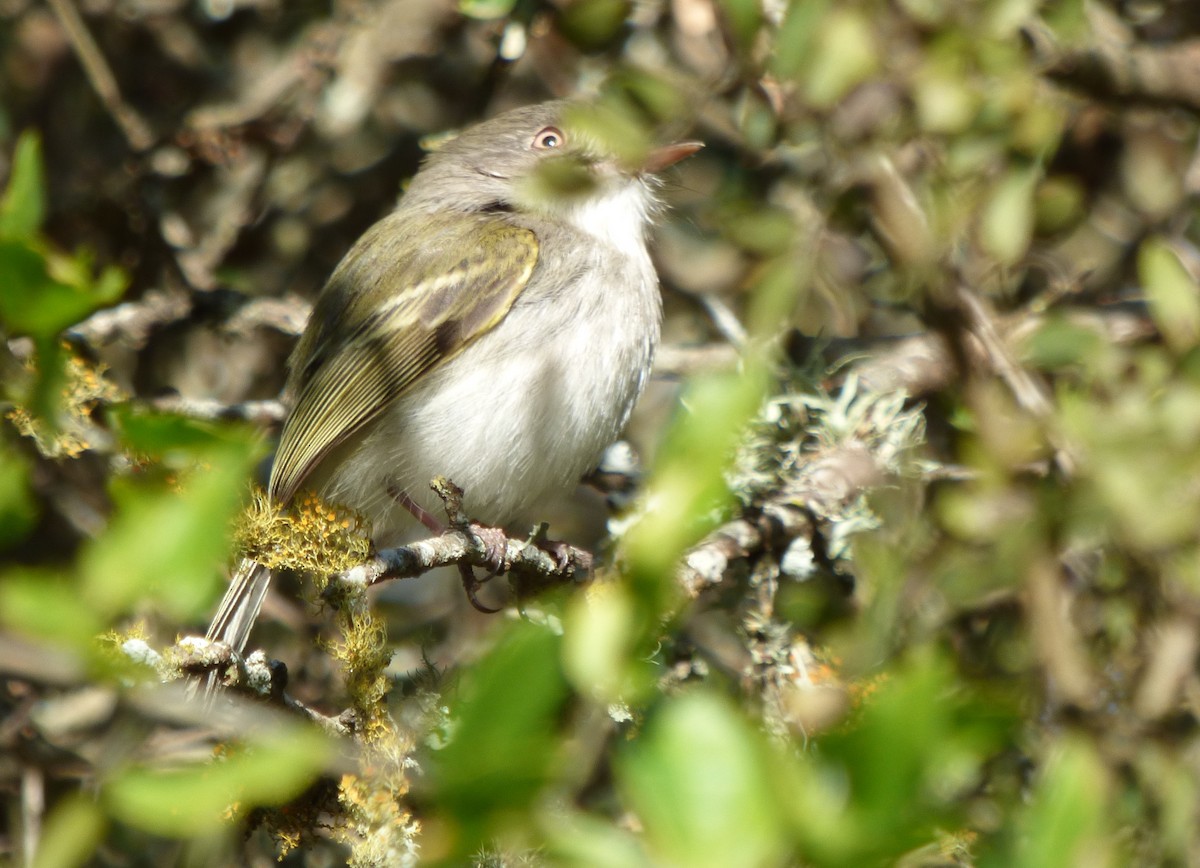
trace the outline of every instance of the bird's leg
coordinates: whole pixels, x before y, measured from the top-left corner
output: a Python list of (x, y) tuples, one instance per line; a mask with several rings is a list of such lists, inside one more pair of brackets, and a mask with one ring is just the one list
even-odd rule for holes
[(413, 500), (409, 495), (394, 486), (389, 486), (388, 491), (389, 495), (425, 527), (432, 532), (440, 535), (446, 532), (446, 526)]
[[(482, 550), (482, 559), (489, 571), (484, 579), (477, 578), (471, 565), (462, 562), (458, 566), (464, 589), (471, 605), (479, 611), (487, 613), (496, 613), (501, 609), (488, 607), (479, 601), (476, 594), (479, 587), (507, 569), (507, 537), (501, 529), (470, 522), (462, 508), (462, 489), (443, 477), (436, 477), (430, 485), (445, 505), (450, 527), (468, 536)], [(392, 495), (423, 524), (435, 532), (444, 533), (446, 528), (404, 493), (396, 490)]]

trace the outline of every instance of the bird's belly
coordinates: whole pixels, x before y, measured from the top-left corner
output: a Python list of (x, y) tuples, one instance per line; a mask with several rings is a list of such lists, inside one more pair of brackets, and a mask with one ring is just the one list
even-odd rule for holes
[(657, 334), (656, 322), (635, 333), (578, 321), (538, 347), (515, 346), (509, 337), (531, 333), (527, 329), (499, 327), (430, 374), (375, 422), (356, 450), (338, 467), (325, 489), (329, 497), (357, 508), (373, 521), (377, 540), (387, 542), (411, 527), (411, 517), (395, 496), (401, 491), (439, 519), (445, 513), (428, 487), (433, 476), (444, 475), (464, 490), (464, 505), (471, 518), (502, 525), (548, 496), (570, 489), (619, 435), (646, 378)]

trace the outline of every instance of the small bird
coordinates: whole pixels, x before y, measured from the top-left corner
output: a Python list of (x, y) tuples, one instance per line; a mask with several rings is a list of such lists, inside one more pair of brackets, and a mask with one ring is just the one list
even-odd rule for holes
[[(701, 149), (699, 142), (681, 142), (652, 150), (629, 162), (569, 123), (577, 103), (554, 101), (513, 110), (465, 130), (429, 155), (395, 210), (368, 229), (338, 265), (322, 292), (290, 361), (286, 391), (290, 404), (267, 489), (273, 503), (285, 507), (303, 487), (356, 509), (371, 520), (376, 544), (398, 540), (415, 516), (428, 522), (434, 503), (429, 481), (440, 474), (463, 489), (466, 514), (499, 526), (549, 495), (570, 489), (618, 436), (645, 384), (660, 335), (661, 305), (658, 281), (646, 247), (646, 229), (658, 209), (656, 173)], [(241, 564), (206, 635), (242, 653), (270, 581), (270, 571), (248, 559)]]

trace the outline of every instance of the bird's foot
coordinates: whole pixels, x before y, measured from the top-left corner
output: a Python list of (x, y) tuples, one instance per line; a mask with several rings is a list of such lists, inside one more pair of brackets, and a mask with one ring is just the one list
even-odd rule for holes
[(577, 571), (586, 574), (592, 570), (593, 564), (593, 557), (591, 553), (585, 550), (575, 547), (564, 541), (548, 539), (547, 535), (548, 525), (544, 522), (535, 527), (527, 542), (550, 556), (554, 561), (559, 572), (564, 573)]
[(458, 567), (462, 581), (463, 587), (469, 602), (476, 610), (486, 614), (494, 614), (500, 611), (500, 607), (490, 607), (482, 603), (477, 596), (478, 589), (496, 575), (492, 574), (481, 580), (475, 574), (473, 567), (465, 563), (459, 563)]

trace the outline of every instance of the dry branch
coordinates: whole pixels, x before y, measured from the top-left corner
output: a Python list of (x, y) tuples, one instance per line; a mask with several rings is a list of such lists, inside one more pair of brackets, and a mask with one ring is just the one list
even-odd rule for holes
[(1099, 38), (1092, 44), (1078, 50), (1061, 46), (1044, 27), (1029, 27), (1025, 34), (1045, 74), (1056, 81), (1103, 100), (1182, 108), (1200, 113), (1200, 40), (1190, 40), (1173, 44), (1143, 45), (1134, 43), (1129, 39)]
[(675, 579), (686, 594), (693, 598), (723, 582), (726, 576), (739, 565), (767, 552), (782, 554), (797, 539), (805, 539), (815, 551), (819, 548), (820, 515), (827, 514), (849, 503), (861, 494), (882, 483), (886, 476), (886, 470), (862, 443), (850, 441), (824, 453), (813, 456), (801, 479), (779, 492), (751, 513), (722, 525), (687, 553)]

